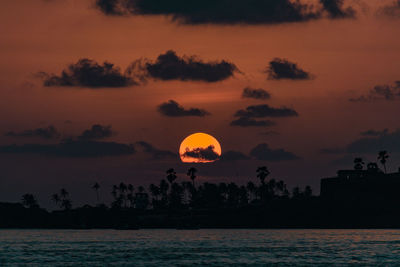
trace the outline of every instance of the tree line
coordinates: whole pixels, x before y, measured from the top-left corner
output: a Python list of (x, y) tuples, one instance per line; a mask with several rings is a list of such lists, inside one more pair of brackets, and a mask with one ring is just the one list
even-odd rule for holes
[[(197, 185), (196, 182), (198, 170), (192, 167), (187, 170), (187, 181), (177, 182), (177, 172), (172, 168), (168, 169), (165, 174), (165, 178), (161, 180), (158, 184), (151, 183), (147, 189), (143, 186), (136, 187), (131, 184), (120, 183), (113, 185), (111, 191), (112, 201), (109, 208), (116, 209), (136, 209), (145, 210), (150, 209), (155, 210), (206, 209), (233, 208), (242, 207), (251, 204), (264, 204), (275, 199), (303, 199), (312, 197), (312, 190), (310, 186), (307, 186), (303, 189), (296, 187), (290, 193), (285, 182), (281, 180), (272, 179), (268, 179), (270, 172), (266, 166), (261, 166), (256, 169), (256, 173), (259, 183), (255, 183), (251, 181), (244, 185), (238, 185), (232, 182), (211, 183), (207, 182)], [(72, 201), (69, 193), (64, 187), (57, 192), (51, 195), (50, 199), (59, 209), (68, 210), (72, 209)], [(24, 194), (22, 197), (22, 204), (28, 208), (40, 208), (37, 199), (33, 194)], [(100, 184), (96, 181), (91, 188), (94, 192), (96, 200), (97, 206), (108, 207), (100, 201)]]

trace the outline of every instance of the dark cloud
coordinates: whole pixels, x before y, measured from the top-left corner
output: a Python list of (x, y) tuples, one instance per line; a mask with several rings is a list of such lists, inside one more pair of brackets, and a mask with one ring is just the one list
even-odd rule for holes
[(334, 19), (339, 18), (354, 18), (356, 13), (354, 9), (350, 7), (346, 8), (343, 8), (343, 5), (344, 1), (342, 0), (319, 0), (323, 6), (324, 10), (329, 14), (329, 17)]
[(295, 63), (289, 62), (289, 61), (285, 59), (275, 58), (275, 59), (269, 62), (269, 66), (266, 71), (267, 74), (268, 72), (268, 78), (271, 79), (276, 80), (285, 79), (300, 80), (304, 80), (311, 79), (312, 78), (311, 74), (305, 71), (298, 67), (299, 66)]
[(346, 152), (345, 149), (341, 148), (323, 148), (319, 150), (319, 153), (324, 154), (342, 154)]
[(388, 128), (381, 131), (377, 130), (373, 130), (371, 129), (360, 133), (360, 135), (365, 136), (376, 137), (384, 135), (387, 135), (389, 132)]
[(135, 154), (134, 146), (130, 145), (113, 142), (84, 141), (66, 140), (58, 144), (42, 145), (44, 144), (34, 144), (14, 145), (0, 146), (0, 153), (21, 154), (37, 154), (47, 156), (80, 158), (78, 157), (87, 158), (94, 157), (117, 156)]
[(378, 85), (376, 86), (372, 89), (365, 95), (361, 95), (360, 97), (354, 98), (350, 98), (349, 101), (354, 102), (372, 102), (382, 100), (391, 101), (400, 99), (400, 81), (396, 81), (393, 85)]
[(187, 148), (183, 155), (181, 156), (185, 157), (188, 157), (202, 160), (213, 161), (218, 159), (221, 157), (215, 152), (214, 148), (215, 147), (211, 145), (206, 148), (196, 148), (192, 150), (191, 150)]
[(169, 100), (169, 101), (158, 106), (158, 110), (162, 115), (171, 117), (175, 117), (192, 116), (203, 117), (207, 115), (210, 115), (210, 113), (202, 109), (194, 108), (186, 109), (175, 101), (173, 100)]
[(267, 127), (276, 125), (276, 123), (272, 121), (268, 120), (257, 120), (247, 117), (240, 117), (239, 119), (233, 120), (230, 124), (231, 126), (248, 127)]
[(237, 151), (227, 151), (223, 153), (221, 157), (221, 161), (231, 161), (244, 160), (248, 160), (249, 158), (248, 156), (241, 152)]
[(166, 150), (161, 150), (156, 148), (152, 145), (151, 144), (144, 141), (139, 141), (135, 143), (144, 149), (143, 150), (145, 153), (149, 153), (152, 157), (152, 158), (157, 160), (162, 159), (166, 159), (168, 158), (175, 159), (178, 157), (177, 153), (174, 153), (170, 151)]
[(397, 1), (393, 1), (393, 3), (385, 6), (378, 11), (378, 12), (391, 17), (396, 17), (400, 18), (400, 0), (395, 0)]
[(260, 89), (256, 89), (248, 87), (243, 89), (242, 98), (246, 98), (263, 99), (270, 99), (271, 97), (270, 92), (269, 94), (266, 90), (259, 88)]
[(159, 55), (155, 61), (151, 61), (146, 59), (140, 59), (132, 62), (124, 72), (110, 63), (106, 62), (101, 65), (94, 61), (86, 58), (79, 60), (76, 64), (71, 64), (59, 75), (51, 74), (44, 72), (38, 73), (38, 76), (43, 79), (44, 86), (59, 86), (82, 87), (94, 88), (111, 87), (126, 87), (146, 82), (150, 78), (157, 80), (169, 80), (194, 81), (215, 82), (224, 80), (234, 76), (234, 72), (240, 72), (234, 64), (224, 60), (218, 61), (203, 62), (203, 61), (194, 56), (187, 56), (179, 57), (174, 51), (170, 50), (163, 54)]
[(298, 113), (294, 110), (290, 108), (284, 107), (277, 108), (271, 107), (270, 106), (266, 104), (261, 104), (263, 105), (255, 105), (249, 106), (244, 110), (240, 110), (235, 113), (235, 117), (259, 118), (270, 117), (287, 117), (298, 116)]
[(373, 137), (364, 137), (357, 140), (351, 143), (346, 147), (346, 151), (350, 153), (378, 153), (379, 151), (386, 150), (390, 152), (400, 152), (400, 130), (395, 130), (397, 131), (383, 133), (383, 134)]
[[(170, 50), (163, 54), (159, 55), (156, 61), (137, 61), (131, 64), (127, 72), (133, 73), (137, 76), (143, 75), (142, 79), (149, 77), (159, 80), (176, 80), (187, 81), (189, 80), (194, 81), (215, 82), (227, 79), (233, 76), (235, 72), (239, 71), (234, 64), (224, 60), (218, 61), (204, 62), (194, 56), (187, 56), (179, 57), (175, 51)], [(139, 75), (135, 74), (139, 72)]]
[(251, 156), (258, 160), (273, 161), (277, 162), (280, 161), (284, 161), (295, 160), (299, 159), (299, 157), (292, 153), (284, 150), (285, 149), (271, 149), (266, 143), (262, 143), (253, 148), (250, 152), (250, 156)]
[(85, 140), (89, 140), (102, 139), (110, 137), (114, 135), (114, 133), (111, 126), (103, 126), (99, 124), (96, 124), (91, 127), (92, 128), (85, 130), (79, 137), (78, 135), (78, 139)]
[(54, 126), (49, 126), (45, 128), (39, 128), (31, 130), (26, 130), (21, 132), (17, 132), (11, 131), (6, 133), (5, 136), (14, 137), (37, 137), (45, 139), (55, 139), (60, 137), (61, 135), (60, 134)]
[(276, 131), (268, 131), (264, 132), (261, 132), (260, 134), (265, 136), (269, 136), (280, 135), (280, 133)]
[(83, 87), (95, 88), (108, 87), (125, 87), (137, 84), (133, 79), (123, 74), (118, 67), (116, 67), (111, 63), (105, 62), (101, 65), (94, 61), (86, 58), (79, 60), (77, 63), (68, 65), (68, 67), (59, 75), (49, 74), (42, 71), (39, 75), (44, 79), (44, 86), (60, 86)]
[(315, 10), (311, 4), (304, 4), (299, 1), (283, 0), (176, 0), (96, 0), (96, 5), (104, 14), (113, 16), (130, 15), (165, 15), (171, 17), (173, 21), (184, 24), (272, 24), (290, 22), (301, 22), (322, 17), (323, 13), (327, 12), (330, 18), (342, 18), (355, 15), (348, 9), (342, 10), (342, 0), (320, 0), (322, 7), (320, 10)]

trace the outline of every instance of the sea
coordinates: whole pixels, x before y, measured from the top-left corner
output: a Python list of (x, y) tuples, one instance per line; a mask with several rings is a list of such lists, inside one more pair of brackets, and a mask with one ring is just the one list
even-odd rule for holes
[(0, 230), (0, 266), (327, 266), (400, 266), (400, 230), (394, 230), (277, 230), (229, 229), (167, 230), (163, 229), (145, 230), (21, 230)]

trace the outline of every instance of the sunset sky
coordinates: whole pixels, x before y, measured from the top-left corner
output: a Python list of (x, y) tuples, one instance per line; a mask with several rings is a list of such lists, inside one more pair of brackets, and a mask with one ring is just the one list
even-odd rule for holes
[(24, 192), (35, 193), (43, 206), (51, 206), (49, 196), (63, 187), (69, 190), (74, 205), (95, 201), (91, 187), (96, 180), (101, 184), (100, 193), (108, 200), (112, 185), (121, 182), (147, 185), (163, 179), (168, 168), (175, 168), (181, 181), (187, 179), (186, 170), (193, 165), (182, 163), (177, 155), (182, 140), (192, 133), (203, 132), (214, 136), (222, 146), (222, 159), (212, 163), (194, 165), (199, 171), (199, 181), (246, 183), (249, 179), (256, 182), (255, 168), (266, 164), (271, 172), (270, 178), (284, 179), (290, 187), (310, 184), (318, 194), (320, 177), (333, 176), (339, 168), (352, 168), (354, 156), (362, 156), (366, 162), (375, 161), (378, 150), (387, 150), (390, 155), (388, 165), (389, 171), (398, 171), (400, 161), (400, 1), (386, 0), (301, 0), (302, 8), (294, 0), (223, 0), (197, 1), (164, 0), (162, 5), (152, 0), (3, 0), (0, 18), (0, 201), (18, 201)]

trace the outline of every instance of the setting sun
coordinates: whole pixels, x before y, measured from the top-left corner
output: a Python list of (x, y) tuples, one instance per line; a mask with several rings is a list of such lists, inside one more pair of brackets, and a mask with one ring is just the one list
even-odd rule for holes
[(182, 162), (189, 163), (204, 163), (213, 162), (219, 159), (221, 155), (221, 148), (220, 144), (217, 139), (210, 135), (203, 133), (197, 133), (190, 135), (183, 140), (180, 146), (179, 152)]

